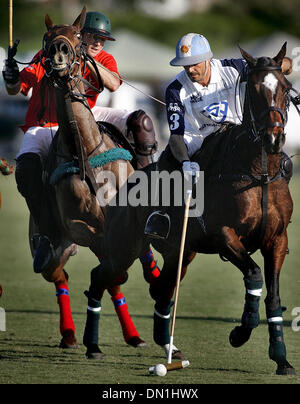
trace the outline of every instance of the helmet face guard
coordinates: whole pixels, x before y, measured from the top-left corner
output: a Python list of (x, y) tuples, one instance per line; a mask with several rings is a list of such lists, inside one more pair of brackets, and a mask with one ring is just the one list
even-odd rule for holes
[(194, 33), (190, 33), (183, 36), (178, 42), (176, 46), (176, 57), (170, 61), (170, 65), (175, 66), (185, 66), (194, 65), (205, 61), (212, 58), (213, 56), (209, 43), (206, 38), (202, 35)]
[(99, 35), (100, 36), (104, 39), (112, 41), (116, 41), (114, 40), (116, 39), (111, 36), (111, 27), (110, 20), (104, 14), (97, 12), (88, 12), (86, 16), (86, 18), (84, 26), (81, 32), (83, 33), (86, 32)]

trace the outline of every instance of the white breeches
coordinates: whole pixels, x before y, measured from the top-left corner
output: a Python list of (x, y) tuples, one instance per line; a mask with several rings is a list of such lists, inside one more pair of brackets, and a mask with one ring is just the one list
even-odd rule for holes
[[(20, 149), (16, 157), (18, 157), (22, 154), (27, 153), (36, 153), (44, 160), (48, 154), (51, 143), (56, 133), (58, 126), (48, 127), (42, 127), (38, 126), (36, 127), (31, 127), (25, 132), (22, 144)], [(122, 133), (126, 135), (126, 130), (127, 128), (126, 124), (128, 117), (132, 113), (126, 110), (95, 106), (92, 110), (94, 116), (96, 121), (101, 121), (108, 122), (116, 126)]]

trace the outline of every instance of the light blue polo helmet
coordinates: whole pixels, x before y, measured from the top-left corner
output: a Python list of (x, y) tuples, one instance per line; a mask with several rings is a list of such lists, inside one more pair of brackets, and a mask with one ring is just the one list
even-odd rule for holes
[(195, 33), (188, 33), (181, 38), (178, 42), (176, 46), (176, 57), (170, 61), (170, 65), (175, 66), (185, 66), (197, 64), (213, 57), (213, 54), (210, 47), (209, 43), (206, 38), (202, 35)]

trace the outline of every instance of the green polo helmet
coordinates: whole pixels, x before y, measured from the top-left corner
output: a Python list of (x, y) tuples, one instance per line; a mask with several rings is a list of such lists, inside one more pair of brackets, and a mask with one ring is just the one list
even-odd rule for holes
[(86, 18), (84, 26), (82, 30), (82, 32), (88, 32), (101, 35), (104, 38), (108, 40), (115, 41), (115, 40), (116, 39), (111, 36), (111, 24), (109, 18), (104, 15), (104, 14), (97, 12), (89, 12), (86, 14)]

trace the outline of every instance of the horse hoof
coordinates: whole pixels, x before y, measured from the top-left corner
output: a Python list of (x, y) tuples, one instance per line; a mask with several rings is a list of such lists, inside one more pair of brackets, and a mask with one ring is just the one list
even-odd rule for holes
[(85, 355), (87, 359), (97, 360), (101, 360), (103, 359), (103, 355), (97, 344), (93, 344), (89, 346), (88, 345), (87, 350)]
[(296, 375), (296, 372), (292, 365), (291, 365), (286, 361), (284, 365), (278, 365), (278, 367), (276, 371), (276, 375)]
[(172, 355), (172, 359), (175, 360), (186, 360), (186, 358), (183, 353), (179, 350), (173, 350)]
[(141, 337), (135, 336), (131, 338), (127, 341), (127, 344), (132, 346), (136, 348), (142, 347), (146, 347), (147, 346), (146, 342), (141, 339), (139, 338)]
[(66, 349), (76, 349), (78, 348), (78, 344), (75, 336), (73, 331), (72, 330), (68, 330), (62, 334), (63, 338), (62, 338), (60, 343), (59, 348)]
[(232, 347), (237, 348), (241, 346), (249, 340), (252, 330), (253, 329), (248, 329), (241, 326), (236, 326), (231, 332), (229, 337), (229, 341), (232, 346)]

